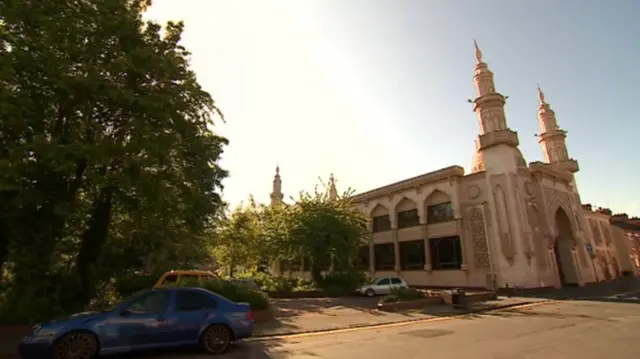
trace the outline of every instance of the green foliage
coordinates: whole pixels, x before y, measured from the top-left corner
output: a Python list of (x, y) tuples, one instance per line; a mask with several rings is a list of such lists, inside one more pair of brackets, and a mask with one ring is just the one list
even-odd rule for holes
[(147, 0), (118, 0), (106, 1), (60, 0), (39, 1), (5, 0), (0, 8), (0, 172), (0, 266), (10, 268), (11, 283), (0, 309), (0, 321), (39, 320), (72, 310), (102, 305), (94, 299), (106, 297), (105, 290), (119, 294), (117, 276), (137, 271), (148, 273), (173, 267), (189, 267), (211, 261), (212, 235), (223, 204), (220, 197), (221, 181), (228, 175), (217, 163), (227, 140), (212, 131), (212, 115), (219, 112), (211, 96), (202, 89), (189, 65), (189, 53), (180, 43), (183, 26), (181, 22), (168, 23), (163, 29), (159, 24), (142, 20), (142, 12), (151, 2)]
[(367, 223), (364, 214), (356, 208), (351, 199), (351, 193), (347, 192), (342, 196), (332, 197), (328, 191), (321, 192), (316, 189), (314, 194), (301, 192), (299, 198), (294, 205), (288, 207), (288, 219), (290, 223), (290, 247), (298, 248), (303, 258), (311, 258), (311, 272), (314, 282), (319, 284), (322, 280), (320, 263), (321, 259), (329, 257), (340, 264), (344, 268), (350, 266), (351, 259), (356, 257), (359, 249), (367, 233)]
[(109, 283), (113, 283), (113, 288), (119, 297), (125, 298), (143, 289), (153, 287), (164, 272), (156, 272), (149, 274), (132, 272), (123, 274), (115, 278)]
[[(340, 268), (351, 276), (353, 270), (352, 259), (356, 257), (359, 249), (367, 233), (367, 222), (364, 214), (357, 209), (351, 199), (351, 190), (340, 196), (336, 194), (332, 195), (330, 190), (320, 191), (316, 188), (314, 193), (301, 192), (295, 203), (269, 206), (258, 206), (251, 200), (249, 205), (236, 208), (219, 226), (214, 239), (215, 250), (219, 263), (229, 268), (230, 275), (238, 264), (242, 264), (245, 270), (253, 271), (279, 261), (299, 261), (303, 258), (307, 258), (305, 266), (310, 265), (313, 281), (317, 287), (324, 281), (321, 264), (331, 258)], [(282, 289), (276, 291), (289, 291), (289, 283), (281, 279), (270, 279), (266, 287)]]
[(317, 289), (311, 282), (300, 278), (288, 278), (279, 276), (275, 276), (265, 273), (257, 273), (253, 278), (260, 286), (264, 291), (268, 292), (287, 293), (297, 291), (311, 291)]
[(230, 215), (221, 222), (216, 231), (213, 240), (214, 248), (213, 252), (217, 260), (219, 267), (227, 269), (230, 277), (233, 277), (234, 269), (240, 265), (247, 269), (256, 269), (259, 264), (262, 253), (260, 237), (259, 219), (255, 203), (251, 203), (249, 206), (240, 206), (233, 210)]
[(425, 298), (425, 294), (422, 291), (412, 288), (399, 287), (401, 288), (393, 288), (390, 294), (384, 298), (383, 297), (383, 301), (388, 303), (390, 302), (409, 301), (423, 299)]
[(269, 304), (268, 297), (264, 294), (241, 285), (225, 280), (204, 280), (190, 279), (179, 282), (179, 286), (186, 287), (199, 287), (210, 291), (220, 295), (234, 302), (241, 302), (248, 303), (253, 310), (262, 310), (267, 309)]
[(342, 272), (335, 272), (324, 274), (320, 283), (320, 287), (324, 290), (330, 293), (351, 293), (365, 284), (370, 280), (366, 273), (353, 270)]

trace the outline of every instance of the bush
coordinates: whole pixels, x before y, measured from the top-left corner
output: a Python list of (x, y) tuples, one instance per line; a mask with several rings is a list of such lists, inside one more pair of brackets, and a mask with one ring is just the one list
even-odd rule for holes
[(244, 273), (238, 276), (238, 278), (248, 278), (253, 280), (260, 286), (262, 290), (267, 292), (288, 293), (296, 291), (312, 291), (317, 289), (310, 281), (299, 278), (289, 278), (278, 276), (274, 276), (268, 273), (258, 272), (256, 273)]
[(234, 302), (241, 302), (248, 303), (253, 310), (263, 310), (268, 308), (268, 299), (265, 294), (252, 290), (248, 287), (225, 280), (200, 280), (195, 279), (191, 280), (180, 281), (179, 286), (184, 287), (199, 287), (208, 290), (224, 297)]
[[(123, 295), (117, 290), (116, 282), (115, 278), (98, 285), (96, 292), (98, 295), (91, 299), (86, 309), (89, 311), (103, 311), (108, 310), (114, 307), (120, 303), (123, 299)], [(125, 296), (127, 296), (133, 293), (129, 293)]]
[(352, 292), (363, 285), (369, 282), (369, 279), (367, 274), (363, 272), (352, 270), (354, 271), (336, 272), (328, 273), (322, 276), (322, 280), (319, 284), (322, 289), (328, 292), (334, 292), (339, 293)]
[(159, 273), (144, 274), (140, 273), (128, 273), (120, 276), (116, 278), (114, 286), (116, 291), (120, 297), (126, 297), (143, 289), (152, 288), (163, 273), (159, 271)]
[(427, 296), (423, 292), (413, 288), (399, 287), (401, 288), (393, 288), (390, 294), (383, 299), (383, 302), (389, 303), (392, 302), (409, 301), (423, 299)]

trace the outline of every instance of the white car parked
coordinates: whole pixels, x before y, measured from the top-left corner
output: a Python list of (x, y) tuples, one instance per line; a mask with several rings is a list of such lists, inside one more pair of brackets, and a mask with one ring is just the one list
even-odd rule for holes
[(407, 282), (403, 279), (399, 277), (382, 277), (374, 280), (372, 284), (366, 285), (362, 287), (357, 290), (358, 293), (366, 296), (371, 297), (378, 295), (385, 295), (390, 293), (392, 289), (402, 287), (407, 288), (408, 286)]

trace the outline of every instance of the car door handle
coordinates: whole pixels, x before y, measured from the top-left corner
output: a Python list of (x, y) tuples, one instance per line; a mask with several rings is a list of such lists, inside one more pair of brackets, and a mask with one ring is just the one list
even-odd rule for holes
[(160, 322), (161, 322), (165, 321), (165, 317), (163, 316), (161, 316), (156, 319)]

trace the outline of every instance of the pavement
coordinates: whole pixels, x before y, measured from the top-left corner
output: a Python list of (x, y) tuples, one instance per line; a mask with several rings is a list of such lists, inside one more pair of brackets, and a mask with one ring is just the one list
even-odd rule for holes
[(275, 314), (275, 319), (265, 323), (261, 323), (256, 327), (255, 337), (264, 337), (279, 336), (300, 333), (318, 332), (370, 326), (377, 326), (395, 323), (426, 320), (463, 314), (469, 311), (483, 311), (532, 303), (548, 301), (544, 298), (499, 297), (497, 300), (474, 303), (467, 309), (457, 309), (447, 305), (430, 306), (420, 310), (411, 310), (399, 312), (385, 312), (376, 310), (375, 306), (379, 298), (324, 298), (285, 300), (273, 300), (273, 307)]
[[(348, 331), (247, 342), (236, 345), (225, 357), (231, 359), (282, 359), (286, 358), (305, 359), (349, 359), (353, 358), (384, 359), (392, 358), (415, 359), (434, 357), (441, 359), (473, 358), (478, 359), (564, 359), (572, 358), (589, 359), (624, 359), (638, 357), (638, 342), (640, 338), (640, 304), (616, 303), (601, 301), (566, 301), (550, 302), (534, 306), (510, 308), (477, 314), (453, 317), (436, 321)], [(196, 353), (178, 354), (169, 353), (152, 359), (203, 359), (210, 358)]]

